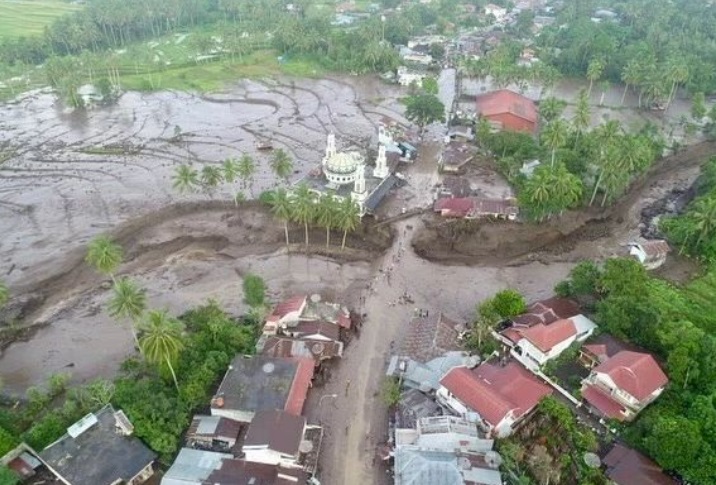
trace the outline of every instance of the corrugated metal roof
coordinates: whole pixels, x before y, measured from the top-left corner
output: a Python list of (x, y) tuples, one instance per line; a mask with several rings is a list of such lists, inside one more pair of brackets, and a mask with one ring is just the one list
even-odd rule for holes
[(202, 482), (215, 470), (219, 469), (223, 460), (233, 458), (233, 455), (213, 452), (195, 449), (182, 448), (174, 462), (162, 479), (161, 485), (202, 485)]

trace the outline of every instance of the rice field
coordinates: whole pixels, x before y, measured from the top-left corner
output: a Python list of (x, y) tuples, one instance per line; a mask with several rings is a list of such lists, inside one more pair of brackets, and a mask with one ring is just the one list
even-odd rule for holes
[(51, 24), (56, 18), (80, 9), (81, 5), (74, 2), (59, 0), (0, 0), (0, 39), (12, 38), (20, 36), (29, 36), (41, 34), (45, 26)]

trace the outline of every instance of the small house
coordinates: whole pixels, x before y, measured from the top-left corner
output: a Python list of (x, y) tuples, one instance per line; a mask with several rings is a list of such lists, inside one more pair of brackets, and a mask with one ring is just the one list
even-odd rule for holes
[(216, 470), (220, 469), (223, 461), (229, 460), (233, 458), (233, 454), (215, 452), (211, 451), (186, 448), (182, 448), (169, 469), (162, 478), (161, 485), (204, 485), (208, 477)]
[(243, 444), (242, 451), (243, 456), (247, 461), (272, 465), (278, 465), (290, 467), (298, 467), (301, 453), (306, 453), (312, 451), (305, 443), (302, 447), (306, 430), (306, 419), (301, 416), (297, 416), (276, 410), (265, 410), (257, 413), (249, 427)]
[(479, 116), (486, 119), (494, 126), (506, 131), (523, 132), (535, 135), (538, 127), (538, 111), (534, 101), (518, 93), (506, 89), (502, 89), (476, 96), (476, 111)]
[(650, 354), (625, 350), (619, 352), (612, 357), (594, 367), (588, 377), (583, 380), (581, 391), (583, 398), (593, 412), (605, 418), (620, 421), (631, 421), (642, 410), (661, 395), (667, 383), (668, 379), (655, 360)]
[(137, 438), (132, 436), (134, 428), (122, 410), (117, 411), (109, 404), (94, 413), (90, 413), (68, 428), (66, 434), (39, 453), (39, 457), (51, 472), (67, 485), (113, 485), (120, 482), (135, 485), (143, 483), (153, 475), (153, 463), (156, 455)]
[(663, 265), (666, 260), (667, 256), (670, 251), (670, 248), (667, 242), (663, 240), (649, 240), (651, 241), (629, 243), (629, 254), (640, 262), (646, 269), (651, 270), (655, 269)]
[(186, 436), (186, 442), (188, 447), (220, 452), (230, 452), (234, 447), (239, 439), (239, 437), (245, 430), (245, 424), (223, 417), (217, 416), (195, 415), (193, 419)]
[(464, 416), (472, 413), (477, 423), (489, 436), (500, 437), (509, 436), (518, 424), (529, 416), (541, 399), (552, 393), (552, 389), (539, 381), (535, 376), (515, 362), (503, 365), (484, 363), (473, 369), (464, 366), (452, 368), (441, 380), (441, 386), (435, 395), (438, 401), (457, 416)]
[(602, 460), (603, 465), (606, 467), (606, 475), (615, 485), (676, 485), (676, 481), (665, 474), (659, 466), (649, 458), (635, 450), (620, 444), (615, 444)]
[(469, 163), (475, 156), (477, 152), (475, 147), (464, 142), (456, 141), (450, 141), (445, 147), (439, 157), (438, 164), (440, 171), (447, 173), (461, 173), (467, 163)]

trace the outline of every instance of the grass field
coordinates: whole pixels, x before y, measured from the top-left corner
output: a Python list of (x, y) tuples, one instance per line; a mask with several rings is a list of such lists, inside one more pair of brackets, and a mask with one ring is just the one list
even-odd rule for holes
[(42, 33), (44, 28), (57, 18), (61, 16), (79, 9), (79, 5), (62, 0), (0, 0), (0, 39), (34, 35)]

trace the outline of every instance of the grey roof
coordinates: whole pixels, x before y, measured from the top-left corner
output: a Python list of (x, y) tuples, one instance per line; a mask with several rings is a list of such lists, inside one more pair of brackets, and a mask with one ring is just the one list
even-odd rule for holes
[(395, 485), (464, 485), (463, 479), (458, 468), (456, 455), (450, 452), (432, 451), (421, 450), (416, 447), (403, 446), (395, 450), (395, 465), (394, 469)]
[(233, 360), (216, 394), (223, 398), (223, 409), (246, 411), (256, 411), (264, 409), (284, 409), (298, 366), (298, 361), (295, 359), (260, 356), (245, 357), (240, 355)]
[(369, 213), (373, 212), (392, 188), (399, 184), (400, 180), (397, 176), (391, 174), (380, 182), (380, 184), (373, 190), (365, 201), (364, 205)]
[(396, 376), (400, 374), (398, 365), (401, 360), (404, 360), (406, 369), (403, 375), (403, 385), (412, 388), (419, 388), (425, 392), (432, 390), (435, 391), (440, 387), (440, 380), (451, 368), (464, 365), (464, 361), (467, 356), (466, 352), (456, 351), (452, 351), (444, 354), (431, 360), (424, 364), (409, 358), (405, 359), (401, 359), (396, 356), (392, 357), (388, 369), (387, 374)]
[(223, 460), (233, 458), (232, 454), (219, 453), (195, 449), (186, 448), (182, 448), (171, 467), (162, 478), (161, 485), (202, 485), (203, 481), (215, 470), (219, 469)]
[(420, 418), (439, 415), (442, 412), (440, 406), (431, 398), (421, 392), (417, 389), (411, 389), (402, 393), (396, 411), (396, 427), (401, 428), (415, 428), (417, 422)]
[(395, 452), (395, 466), (394, 471), (395, 485), (463, 485), (467, 483), (478, 485), (502, 485), (501, 475), (499, 471), (488, 466), (482, 456), (471, 454), (458, 454), (452, 451), (437, 451), (421, 449), (419, 446), (399, 446)]
[(155, 459), (156, 455), (137, 438), (121, 434), (116, 428), (115, 411), (111, 405), (107, 405), (93, 414), (97, 421), (82, 419), (93, 423), (78, 435), (73, 430), (74, 438), (67, 434), (41, 452), (40, 457), (65, 480), (73, 485), (110, 485), (119, 480), (127, 481), (134, 477)]

